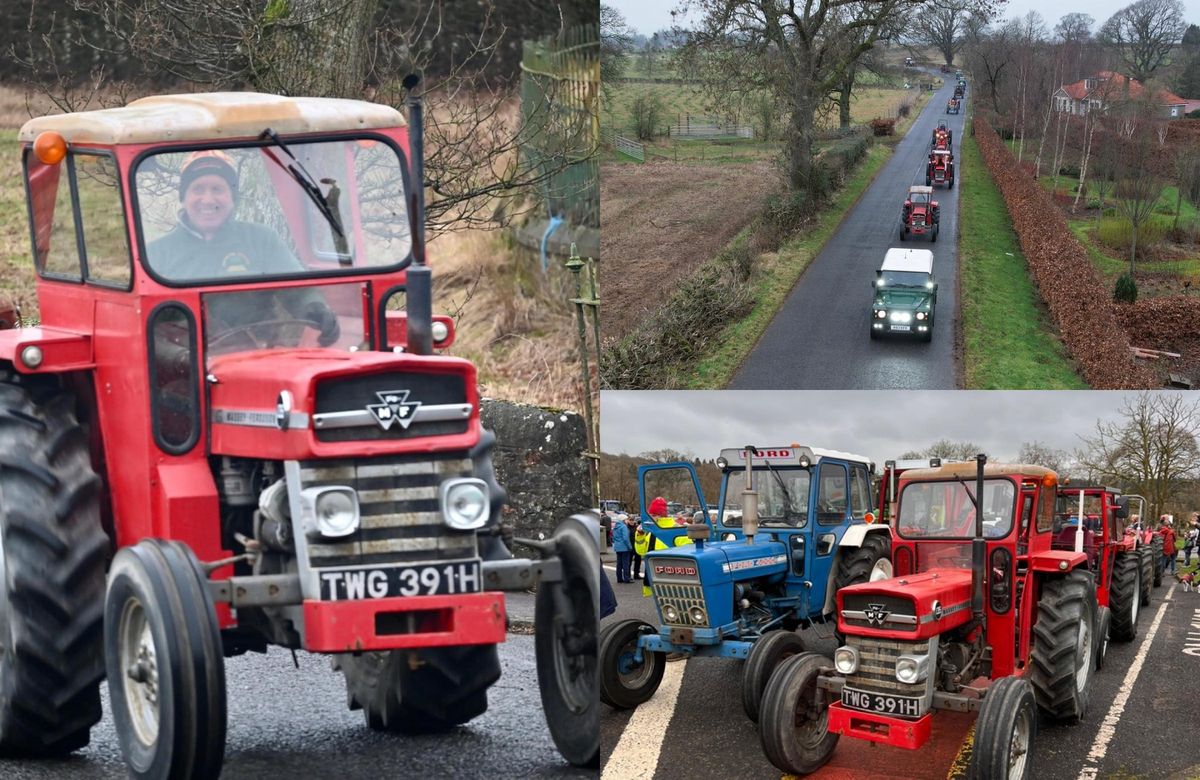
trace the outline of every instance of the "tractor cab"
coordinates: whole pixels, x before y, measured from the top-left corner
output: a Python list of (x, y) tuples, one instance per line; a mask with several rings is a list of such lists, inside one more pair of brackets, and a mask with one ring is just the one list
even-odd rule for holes
[(940, 147), (931, 151), (927, 165), (926, 176), (926, 186), (944, 185), (948, 188), (953, 188), (955, 177), (955, 167), (953, 155), (949, 150)]
[(810, 652), (781, 664), (771, 682), (775, 694), (764, 704), (759, 731), (766, 757), (778, 768), (796, 774), (810, 773), (827, 762), (840, 737), (860, 739), (911, 750), (921, 749), (929, 739), (937, 711), (979, 712), (971, 777), (1021, 777), (1040, 708), (1052, 718), (1077, 719), (1086, 708), (1097, 634), (1095, 594), (1084, 553), (1053, 550), (1058, 478), (1053, 470), (1026, 464), (989, 464), (982, 454), (975, 461), (907, 471), (899, 477), (893, 548), (894, 578), (842, 588), (838, 594), (838, 630), (845, 640), (830, 659)]
[(889, 248), (872, 284), (873, 297), (870, 335), (872, 339), (891, 334), (915, 335), (925, 341), (931, 341), (937, 297), (937, 284), (932, 273), (933, 253), (929, 250)]
[(905, 241), (909, 235), (929, 235), (932, 242), (936, 242), (939, 230), (940, 216), (940, 208), (938, 202), (933, 199), (933, 190), (932, 186), (912, 185), (902, 206), (900, 240)]
[(957, 94), (947, 101), (946, 110), (946, 114), (956, 114), (960, 113), (960, 101), (961, 95)]
[(941, 149), (950, 150), (952, 147), (952, 141), (953, 131), (949, 128), (944, 120), (939, 120), (937, 125), (932, 132), (931, 141), (931, 149)]

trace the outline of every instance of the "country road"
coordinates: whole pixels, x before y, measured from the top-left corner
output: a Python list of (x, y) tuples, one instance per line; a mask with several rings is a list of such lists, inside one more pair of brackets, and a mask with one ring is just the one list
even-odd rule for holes
[[(730, 389), (793, 389), (956, 388), (957, 286), (958, 180), (953, 190), (935, 186), (934, 196), (941, 206), (940, 236), (936, 244), (920, 237), (899, 242), (899, 216), (908, 186), (924, 183), (931, 133), (941, 119), (953, 130), (953, 150), (958, 161), (966, 114), (946, 115), (946, 101), (953, 93), (955, 78), (949, 74), (941, 90), (935, 93), (881, 172), (805, 272), (753, 350), (734, 375)], [(929, 248), (934, 252), (934, 274), (939, 286), (932, 343), (890, 337), (874, 341), (869, 338), (872, 296), (870, 286), (889, 247)], [(968, 85), (967, 102), (973, 98), (973, 85)], [(965, 175), (983, 175), (975, 170)]]

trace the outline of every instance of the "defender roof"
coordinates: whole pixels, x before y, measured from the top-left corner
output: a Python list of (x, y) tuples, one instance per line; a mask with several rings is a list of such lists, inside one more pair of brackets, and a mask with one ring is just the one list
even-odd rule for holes
[[(977, 471), (977, 464), (973, 461), (946, 463), (938, 468), (915, 469), (905, 472), (901, 478), (906, 480), (973, 479)], [(1042, 466), (1027, 464), (999, 463), (987, 463), (984, 467), (984, 477), (1012, 475), (1041, 479), (1051, 474), (1057, 481), (1058, 477), (1057, 472)]]
[(134, 101), (124, 107), (39, 117), (27, 121), (20, 130), (19, 140), (30, 143), (43, 131), (57, 131), (69, 143), (116, 144), (166, 142), (196, 140), (220, 140), (257, 137), (267, 127), (283, 135), (289, 134), (389, 128), (405, 125), (404, 116), (393, 107), (363, 101), (331, 98), (286, 97), (250, 92), (215, 92), (191, 94), (152, 96)]
[(913, 272), (931, 274), (933, 261), (933, 251), (926, 249), (889, 248), (879, 271)]

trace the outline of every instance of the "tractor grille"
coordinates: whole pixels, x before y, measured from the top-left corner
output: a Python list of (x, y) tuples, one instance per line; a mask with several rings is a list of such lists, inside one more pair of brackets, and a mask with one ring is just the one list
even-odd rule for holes
[(846, 626), (916, 632), (918, 627), (918, 619), (915, 613), (915, 606), (911, 600), (902, 597), (870, 594), (843, 594), (841, 617)]
[(365, 459), (306, 461), (301, 463), (301, 488), (338, 485), (352, 488), (357, 492), (360, 509), (360, 527), (354, 534), (329, 542), (309, 542), (309, 565), (314, 568), (390, 564), (465, 559), (478, 557), (475, 531), (455, 531), (443, 524), (438, 495), (439, 485), (446, 479), (472, 475), (472, 461), (463, 453), (414, 456), (410, 455)]
[[(710, 623), (702, 587), (698, 585), (661, 584), (656, 581), (652, 585), (659, 610), (665, 624), (674, 626), (693, 627), (707, 627)], [(699, 623), (694, 623), (689, 616), (689, 612), (694, 605), (700, 607), (704, 612), (705, 619)], [(670, 603), (679, 613), (679, 619), (673, 622), (666, 618), (665, 608)]]
[(929, 641), (914, 642), (882, 640), (859, 637), (847, 637), (847, 643), (856, 648), (859, 654), (859, 666), (856, 672), (846, 677), (846, 686), (861, 691), (885, 695), (919, 697), (924, 697), (935, 675), (932, 669), (928, 680), (912, 684), (900, 683), (895, 676), (896, 659), (901, 655), (922, 655), (929, 652)]
[[(407, 402), (430, 406), (467, 403), (466, 377), (456, 374), (418, 374), (391, 372), (334, 378), (319, 383), (316, 392), (315, 415), (367, 411), (369, 406), (381, 404), (380, 392), (403, 394)], [(416, 437), (458, 434), (468, 431), (468, 418), (423, 421), (418, 416), (407, 428), (397, 423), (385, 429), (368, 415), (364, 415), (361, 426), (317, 428), (315, 434), (317, 439), (324, 442), (404, 439)]]

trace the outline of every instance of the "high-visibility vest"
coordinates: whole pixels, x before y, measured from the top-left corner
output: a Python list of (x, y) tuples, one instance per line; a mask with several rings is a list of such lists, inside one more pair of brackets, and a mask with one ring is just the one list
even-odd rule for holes
[[(634, 549), (640, 555), (644, 556), (650, 549), (650, 543), (651, 533), (644, 531), (640, 528), (635, 536)], [(673, 518), (667, 517), (652, 518), (658, 527), (666, 529), (678, 527)], [(674, 546), (678, 547), (694, 543), (693, 540), (682, 534), (674, 540)], [(669, 549), (668, 545), (665, 540), (655, 535), (653, 550), (660, 550)], [(643, 597), (649, 597), (652, 592), (649, 586), (643, 584)], [(649, 565), (647, 565), (647, 576), (649, 576)]]

